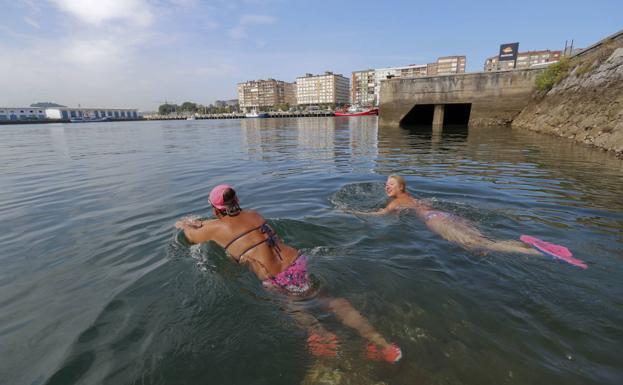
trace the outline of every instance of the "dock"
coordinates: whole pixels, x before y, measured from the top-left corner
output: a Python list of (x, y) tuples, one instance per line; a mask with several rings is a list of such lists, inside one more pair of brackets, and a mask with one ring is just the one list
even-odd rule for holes
[[(187, 120), (187, 118), (194, 116), (196, 120), (215, 119), (246, 119), (245, 113), (223, 113), (221, 114), (206, 114), (184, 115), (145, 115), (142, 117), (146, 120)], [(268, 118), (289, 118), (312, 117), (325, 117), (334, 116), (334, 112), (323, 110), (321, 111), (292, 111), (294, 112), (278, 111), (268, 112)]]

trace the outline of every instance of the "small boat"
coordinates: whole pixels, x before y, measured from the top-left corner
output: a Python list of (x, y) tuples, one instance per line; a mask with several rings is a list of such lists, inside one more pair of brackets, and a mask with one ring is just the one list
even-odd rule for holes
[(379, 110), (377, 107), (373, 107), (366, 110), (363, 109), (358, 107), (351, 107), (346, 110), (339, 110), (334, 113), (335, 116), (347, 116), (345, 117), (354, 116), (366, 116), (377, 115), (379, 114)]
[(248, 118), (268, 118), (268, 113), (264, 112), (258, 112), (254, 110), (250, 112), (245, 114), (245, 117)]
[(196, 118), (193, 114), (193, 116), (188, 117), (185, 119), (189, 121), (196, 120)]

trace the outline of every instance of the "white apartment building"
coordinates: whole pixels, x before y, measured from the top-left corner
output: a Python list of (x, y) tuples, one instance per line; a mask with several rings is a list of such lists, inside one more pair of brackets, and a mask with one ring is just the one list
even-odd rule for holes
[(330, 104), (341, 105), (348, 104), (350, 99), (350, 83), (349, 79), (339, 74), (333, 74), (330, 70), (321, 75), (313, 75), (309, 73), (304, 76), (297, 78), (296, 85), (296, 92), (297, 104), (302, 105), (309, 105)]
[(375, 89), (376, 82), (375, 79), (375, 69), (367, 69), (369, 70), (355, 71), (352, 74), (351, 100), (353, 104), (363, 106), (373, 106), (377, 105)]
[(256, 110), (260, 111), (273, 106), (286, 103), (292, 105), (296, 104), (295, 87), (294, 83), (288, 83), (280, 80), (270, 79), (265, 80), (254, 80), (237, 84), (238, 101), (241, 109), (245, 112), (249, 112), (252, 110)]

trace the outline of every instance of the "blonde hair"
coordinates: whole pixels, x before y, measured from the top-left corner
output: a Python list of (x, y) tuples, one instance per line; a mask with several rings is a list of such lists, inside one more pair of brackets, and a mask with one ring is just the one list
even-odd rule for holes
[(402, 176), (395, 174), (393, 174), (388, 177), (389, 178), (394, 179), (398, 184), (402, 192), (405, 192), (406, 190), (406, 184), (404, 179)]

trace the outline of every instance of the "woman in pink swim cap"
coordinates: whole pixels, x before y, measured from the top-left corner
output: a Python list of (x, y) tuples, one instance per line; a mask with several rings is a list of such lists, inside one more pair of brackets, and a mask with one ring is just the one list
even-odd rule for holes
[[(248, 266), (262, 282), (267, 289), (276, 290), (291, 296), (303, 296), (312, 292), (312, 285), (307, 270), (306, 256), (302, 254), (296, 249), (284, 243), (261, 215), (253, 210), (243, 210), (235, 191), (230, 185), (222, 184), (213, 188), (209, 195), (209, 201), (216, 219), (210, 220), (181, 220), (174, 225), (183, 232), (190, 243), (199, 243), (213, 241), (223, 247), (230, 257), (238, 263)], [(385, 340), (359, 312), (346, 299), (322, 297), (328, 308), (346, 325), (356, 330), (364, 337), (370, 341), (368, 348), (368, 356), (372, 359), (396, 362), (401, 358), (402, 354), (399, 348)], [(309, 333), (308, 346), (314, 355), (334, 356), (338, 353), (336, 336), (323, 328), (314, 317), (299, 310), (293, 313), (297, 320), (307, 328)]]

